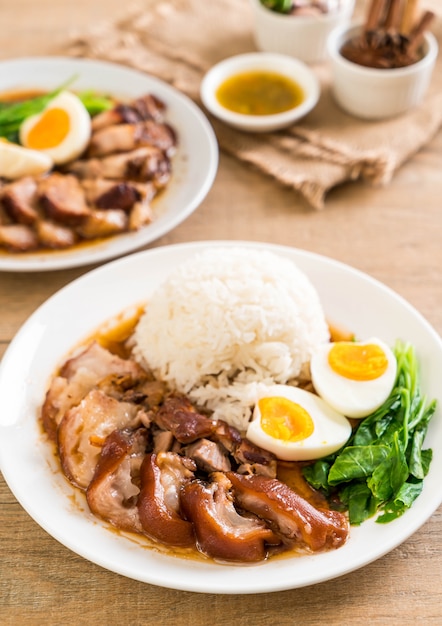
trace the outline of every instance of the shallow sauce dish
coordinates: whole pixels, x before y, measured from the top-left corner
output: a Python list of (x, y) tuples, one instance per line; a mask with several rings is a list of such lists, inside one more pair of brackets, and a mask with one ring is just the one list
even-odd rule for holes
[[(439, 478), (442, 472), (442, 435), (440, 378), (442, 374), (442, 341), (434, 330), (413, 307), (385, 286), (366, 275), (340, 263), (315, 254), (281, 246), (248, 242), (222, 242), (210, 241), (161, 247), (131, 255), (89, 272), (54, 295), (31, 316), (15, 337), (3, 358), (0, 370), (0, 466), (6, 481), (19, 502), (34, 520), (53, 537), (79, 555), (109, 570), (143, 582), (186, 591), (231, 594), (262, 593), (306, 586), (341, 576), (376, 560), (410, 537), (434, 512), (442, 501), (442, 490)], [(426, 447), (433, 447), (434, 457), (421, 494), (410, 510), (397, 520), (385, 525), (370, 520), (357, 527), (352, 527), (347, 544), (335, 551), (312, 555), (274, 559), (258, 565), (243, 567), (175, 557), (149, 548), (134, 537), (110, 531), (110, 527), (92, 516), (56, 464), (51, 448), (41, 434), (37, 417), (50, 378), (74, 346), (87, 338), (104, 322), (124, 310), (147, 301), (150, 295), (172, 270), (190, 256), (214, 245), (231, 246), (247, 246), (260, 250), (266, 249), (290, 258), (305, 272), (318, 290), (329, 322), (339, 327), (350, 329), (359, 337), (379, 336), (391, 346), (398, 337), (410, 341), (415, 347), (421, 366), (422, 387), (427, 396), (438, 400), (438, 408), (427, 435)], [(68, 314), (70, 323), (64, 323)]]
[(212, 186), (218, 168), (218, 147), (214, 133), (205, 115), (189, 98), (161, 80), (138, 71), (107, 62), (59, 57), (36, 57), (0, 62), (0, 92), (28, 90), (51, 90), (75, 77), (72, 89), (80, 91), (90, 90), (114, 96), (118, 99), (127, 100), (149, 93), (156, 95), (167, 105), (166, 120), (177, 130), (179, 144), (172, 161), (172, 176), (166, 190), (155, 198), (153, 205), (155, 219), (151, 224), (139, 230), (64, 250), (26, 253), (10, 253), (0, 250), (0, 271), (42, 271), (68, 268), (101, 262), (129, 253), (154, 241), (176, 227), (198, 207)]
[[(215, 65), (207, 72), (202, 81), (200, 91), (202, 101), (209, 112), (227, 124), (240, 130), (251, 132), (268, 132), (280, 129), (291, 125), (309, 113), (317, 103), (320, 95), (320, 89), (319, 82), (313, 71), (302, 62), (285, 55), (259, 52), (234, 56), (226, 59)], [(302, 101), (291, 109), (279, 113), (264, 115), (251, 115), (230, 110), (221, 104), (217, 97), (217, 92), (220, 86), (228, 79), (249, 72), (263, 72), (274, 73), (292, 81), (299, 86), (303, 93)]]

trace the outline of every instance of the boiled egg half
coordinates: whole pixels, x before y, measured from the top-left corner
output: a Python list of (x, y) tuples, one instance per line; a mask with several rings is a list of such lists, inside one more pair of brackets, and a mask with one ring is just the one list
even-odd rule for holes
[(22, 124), (19, 131), (19, 140), (24, 147), (36, 150), (50, 157), (55, 164), (63, 164), (78, 157), (85, 149), (88, 144), (91, 133), (91, 119), (87, 110), (79, 98), (74, 94), (68, 91), (62, 91), (50, 101), (42, 112), (29, 117)]
[(53, 165), (53, 161), (49, 156), (38, 151), (29, 149), (0, 138), (0, 177), (12, 180), (20, 178), (24, 176), (41, 174), (50, 170)]
[(272, 385), (259, 388), (257, 401), (254, 408), (252, 418), (247, 430), (247, 438), (255, 444), (275, 454), (278, 459), (288, 461), (300, 461), (317, 459), (339, 450), (349, 439), (352, 429), (349, 421), (315, 394), (299, 388), (286, 385)]
[(342, 341), (322, 345), (313, 356), (310, 363), (312, 381), (316, 392), (333, 408), (346, 416), (354, 418), (362, 418), (372, 413), (381, 406), (391, 393), (396, 380), (397, 362), (392, 350), (383, 342), (375, 337), (363, 342)]

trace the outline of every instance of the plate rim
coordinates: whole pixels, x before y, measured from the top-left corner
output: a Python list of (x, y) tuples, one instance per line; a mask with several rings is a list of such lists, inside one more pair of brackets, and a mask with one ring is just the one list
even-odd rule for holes
[[(318, 253), (279, 244), (238, 240), (207, 240), (172, 244), (134, 253), (118, 259), (94, 269), (64, 286), (38, 307), (19, 330), (8, 347), (0, 365), (0, 387), (2, 386), (3, 370), (9, 359), (8, 353), (13, 353), (15, 346), (27, 329), (46, 307), (50, 308), (55, 300), (68, 291), (75, 285), (100, 278), (100, 274), (107, 274), (119, 266), (136, 264), (144, 259), (169, 254), (179, 250), (196, 252), (205, 248), (215, 246), (243, 246), (271, 250), (288, 254), (296, 261), (296, 257), (310, 259), (349, 272), (357, 278), (362, 278), (391, 296), (402, 306), (406, 307), (431, 336), (436, 343), (438, 351), (442, 354), (442, 340), (431, 324), (423, 317), (421, 313), (399, 294), (383, 283), (364, 272), (347, 264)], [(8, 469), (4, 467), (4, 450), (0, 439), (0, 468), (9, 487), (21, 505), (36, 522), (53, 537), (73, 552), (92, 562), (118, 574), (150, 584), (174, 589), (204, 593), (235, 594), (264, 593), (298, 588), (315, 584), (340, 577), (365, 566), (383, 556), (405, 541), (423, 525), (439, 507), (442, 501), (442, 492), (425, 507), (425, 515), (413, 520), (406, 532), (401, 533), (382, 550), (367, 558), (361, 563), (348, 565), (337, 573), (324, 573), (320, 576), (306, 577), (305, 581), (294, 584), (289, 581), (254, 581), (253, 586), (245, 584), (238, 590), (238, 580), (218, 591), (217, 577), (207, 576), (205, 583), (197, 588), (193, 585), (190, 577), (180, 581), (175, 580), (171, 583), (164, 578), (155, 580), (148, 576), (135, 576), (123, 567), (117, 567), (106, 558), (91, 558), (86, 549), (75, 547), (66, 542), (65, 537), (33, 514), (16, 494), (9, 484), (10, 476)], [(320, 555), (308, 555), (308, 561), (312, 562), (320, 557), (330, 560), (335, 551)], [(358, 528), (352, 527), (352, 534), (360, 532)], [(6, 427), (0, 423), (0, 432)], [(372, 524), (371, 519), (364, 524)]]
[[(0, 255), (0, 272), (35, 272), (61, 270), (107, 262), (135, 252), (159, 239), (177, 227), (184, 221), (200, 206), (212, 187), (217, 174), (219, 162), (219, 148), (215, 132), (208, 118), (202, 108), (188, 96), (169, 83), (138, 69), (114, 62), (99, 59), (53, 55), (55, 56), (26, 56), (0, 60), (0, 74), (6, 69), (18, 66), (25, 68), (29, 66), (71, 64), (85, 67), (92, 71), (104, 68), (110, 72), (114, 71), (137, 77), (150, 83), (149, 89), (153, 89), (152, 85), (166, 92), (173, 100), (175, 105), (184, 107), (198, 125), (206, 141), (204, 148), (208, 153), (208, 158), (204, 160), (206, 171), (201, 184), (183, 210), (163, 223), (154, 222), (137, 233), (123, 233), (120, 239), (110, 238), (101, 242), (88, 244), (85, 248), (57, 251), (26, 253), (26, 256), (2, 251)], [(189, 153), (183, 153), (182, 159), (188, 161)], [(121, 238), (126, 236), (127, 242)]]

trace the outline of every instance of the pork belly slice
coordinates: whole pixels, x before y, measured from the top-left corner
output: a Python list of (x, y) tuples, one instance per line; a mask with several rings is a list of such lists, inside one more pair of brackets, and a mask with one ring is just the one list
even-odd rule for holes
[(171, 451), (174, 444), (175, 440), (171, 432), (153, 428), (151, 431), (152, 435), (153, 445), (153, 453), (167, 452)]
[(284, 540), (297, 545), (306, 546), (313, 551), (318, 551), (330, 548), (337, 548), (344, 544), (349, 532), (349, 524), (346, 516), (339, 512), (328, 510), (318, 510), (286, 485), (278, 480), (261, 476), (243, 475), (233, 472), (228, 472), (227, 476), (231, 482), (235, 501), (241, 509), (248, 511), (267, 521)]
[(90, 179), (99, 178), (115, 180), (127, 179), (131, 181), (146, 183), (152, 181), (157, 189), (164, 187), (170, 179), (171, 171), (170, 159), (162, 151), (154, 147), (146, 146), (129, 152), (99, 158), (83, 159), (75, 161), (68, 165), (67, 170), (81, 179)]
[(145, 226), (151, 223), (154, 219), (154, 215), (151, 205), (146, 201), (141, 201), (136, 203), (135, 203), (130, 212), (129, 217), (128, 227), (130, 231), (136, 231)]
[(135, 381), (131, 375), (122, 375), (118, 376), (110, 375), (101, 380), (96, 386), (98, 388), (108, 395), (120, 401), (129, 402), (140, 405), (146, 412), (145, 423), (146, 427), (150, 426), (152, 419), (152, 409), (156, 409), (162, 402), (167, 393), (167, 385), (162, 381), (156, 380), (151, 373), (143, 370), (143, 377)]
[(75, 225), (82, 222), (86, 217), (90, 215), (90, 209), (86, 203), (84, 192), (78, 180), (75, 176), (55, 172), (46, 177), (40, 178), (38, 186), (38, 191), (40, 203), (49, 217), (66, 225)]
[(92, 389), (81, 401), (78, 405), (73, 407), (66, 412), (58, 427), (57, 436), (58, 449), (64, 473), (73, 484), (82, 489), (86, 489), (92, 479), (101, 450), (107, 436), (116, 429), (128, 428), (133, 429), (141, 425), (138, 406), (130, 403), (121, 402), (108, 396), (98, 389)]
[(100, 346), (97, 342), (93, 341), (77, 355), (67, 360), (62, 367), (58, 376), (54, 377), (46, 395), (41, 414), (43, 425), (50, 438), (55, 439), (57, 428), (67, 410), (76, 405), (97, 385), (105, 379), (109, 382), (109, 377), (123, 379), (126, 388), (137, 383), (142, 383), (146, 377), (146, 373), (135, 361), (123, 359)]
[(163, 402), (168, 390), (166, 382), (154, 379), (152, 375), (145, 372), (146, 380), (142, 380), (136, 384), (136, 386), (124, 392), (124, 394), (121, 399), (127, 401), (138, 403), (142, 403), (146, 410), (155, 409)]
[(29, 176), (27, 176), (6, 185), (2, 189), (1, 196), (1, 200), (6, 213), (13, 221), (21, 224), (32, 225), (38, 219), (39, 215), (37, 208), (37, 202), (38, 198), (37, 191), (38, 187), (35, 179)]
[(154, 421), (161, 429), (170, 431), (178, 442), (185, 444), (191, 443), (196, 440), (211, 435), (216, 427), (216, 421), (198, 413), (190, 402), (186, 397), (177, 395), (168, 396), (153, 417)]
[(138, 499), (138, 509), (140, 518), (145, 534), (152, 538), (168, 545), (187, 547), (195, 544), (192, 524), (180, 515), (180, 493), (183, 486), (193, 479), (195, 466), (189, 459), (184, 459), (176, 454), (169, 452), (160, 452), (146, 455), (140, 470), (140, 493)]
[(11, 252), (25, 252), (35, 250), (39, 244), (37, 236), (34, 230), (29, 226), (22, 224), (8, 224), (4, 225), (0, 225), (0, 246), (4, 246)]
[(106, 209), (100, 210), (96, 209), (91, 212), (76, 229), (77, 233), (83, 238), (88, 239), (92, 239), (106, 237), (124, 232), (128, 230), (129, 219), (125, 211), (121, 209)]
[(223, 445), (223, 447), (229, 451), (235, 461), (238, 465), (237, 472), (247, 474), (258, 474), (270, 477), (275, 479), (277, 472), (277, 463), (276, 456), (272, 453), (257, 446), (247, 439), (242, 437), (239, 431), (234, 427), (228, 424), (222, 420), (218, 420), (212, 438)]
[(87, 502), (92, 513), (109, 522), (119, 529), (132, 532), (142, 533), (143, 529), (139, 517), (137, 505), (137, 499), (139, 492), (139, 482), (140, 468), (144, 458), (147, 440), (147, 432), (142, 428), (133, 432), (121, 430), (115, 430), (107, 437), (103, 446), (91, 481), (86, 492)]
[(133, 124), (142, 120), (136, 110), (129, 104), (121, 103), (123, 104), (118, 104), (114, 107), (106, 111), (104, 111), (94, 116), (91, 123), (93, 133), (108, 127), (125, 123)]
[(147, 120), (151, 119), (158, 122), (162, 121), (167, 108), (165, 103), (158, 97), (152, 94), (146, 94), (134, 100), (131, 104), (132, 109), (137, 112), (141, 120)]
[(216, 425), (214, 431), (214, 439), (220, 443), (231, 453), (240, 445), (242, 441), (242, 437), (240, 431), (223, 420), (219, 419), (221, 420), (217, 420)]
[(157, 148), (169, 156), (173, 154), (176, 144), (176, 137), (169, 125), (162, 123), (158, 123), (152, 120), (148, 120), (132, 124), (119, 124), (103, 128), (94, 132), (91, 138), (87, 152), (90, 157), (100, 157), (112, 154), (131, 151), (137, 148), (145, 146), (152, 146)]
[(73, 229), (53, 222), (49, 220), (39, 219), (35, 224), (36, 233), (40, 244), (46, 247), (54, 249), (62, 249), (70, 247), (76, 243), (78, 238)]
[(99, 191), (97, 183), (100, 181), (88, 181), (87, 185), (90, 187), (95, 186), (95, 193), (93, 192), (88, 194), (92, 202), (97, 208), (104, 209), (114, 209), (116, 208), (128, 211), (132, 208), (134, 204), (140, 200), (142, 196), (139, 190), (135, 185), (125, 181), (107, 181), (101, 180), (101, 188)]
[[(149, 183), (117, 183), (109, 188), (107, 191), (96, 197), (95, 204), (98, 209), (113, 210), (118, 209), (129, 212), (126, 220), (120, 217), (120, 221), (124, 226), (124, 230), (136, 231), (152, 222), (154, 218), (154, 214), (149, 201), (155, 195), (156, 191), (153, 185)], [(103, 215), (104, 220), (107, 216)], [(89, 217), (85, 223), (87, 224)]]
[(152, 119), (158, 122), (162, 121), (166, 107), (164, 103), (154, 95), (147, 94), (130, 102), (117, 104), (114, 108), (96, 115), (92, 120), (92, 130), (96, 131), (105, 127), (117, 124), (126, 123), (135, 123), (145, 120)]
[(229, 452), (238, 467), (238, 472), (260, 474), (272, 477), (276, 477), (277, 464), (275, 455), (258, 447), (246, 439), (242, 438), (238, 430), (221, 420), (214, 420), (198, 412), (186, 397), (177, 395), (170, 395), (153, 415), (154, 421), (160, 429), (170, 431), (179, 443), (187, 445), (195, 442), (195, 446), (187, 449), (192, 453), (185, 452), (189, 457), (195, 453), (195, 460), (208, 471), (222, 470), (227, 471), (230, 467), (230, 462), (225, 452)]
[(116, 208), (131, 212), (139, 205), (146, 206), (150, 217), (152, 216), (152, 211), (149, 203), (158, 192), (152, 182), (142, 183), (131, 181), (98, 179), (85, 179), (81, 181), (82, 186), (85, 191), (87, 202), (91, 205), (98, 208), (105, 209)]
[(186, 456), (194, 460), (198, 468), (209, 473), (217, 471), (221, 471), (225, 472), (231, 470), (231, 464), (226, 451), (220, 444), (205, 438), (202, 438), (187, 446), (184, 450)]
[(91, 371), (96, 375), (97, 380), (101, 380), (110, 375), (124, 376), (129, 375), (135, 381), (143, 380), (146, 376), (145, 372), (138, 363), (130, 359), (124, 359), (104, 348), (96, 341), (92, 341), (88, 346), (80, 350), (78, 354), (74, 355), (65, 362), (60, 370), (60, 374), (65, 377), (70, 379), (81, 371), (86, 369)]
[(198, 480), (194, 480), (183, 487), (181, 493), (181, 505), (187, 519), (193, 523), (198, 549), (209, 557), (225, 561), (242, 562), (255, 562), (264, 560), (267, 555), (268, 544), (276, 545), (281, 542), (263, 522), (254, 517), (245, 517), (236, 511), (230, 491), (231, 483), (225, 474), (217, 472), (212, 475), (213, 480), (209, 485)]
[(277, 473), (277, 463), (276, 456), (272, 453), (257, 446), (244, 437), (238, 446), (236, 446), (232, 453), (235, 460), (239, 465), (237, 471), (243, 474), (255, 474), (275, 478)]

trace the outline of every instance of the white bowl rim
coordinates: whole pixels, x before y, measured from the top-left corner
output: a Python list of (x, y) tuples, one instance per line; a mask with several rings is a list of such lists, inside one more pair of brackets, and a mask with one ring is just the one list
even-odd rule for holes
[(249, 0), (255, 6), (257, 11), (264, 13), (268, 16), (269, 19), (273, 19), (277, 22), (288, 18), (295, 19), (304, 22), (304, 24), (317, 22), (322, 23), (326, 23), (348, 13), (352, 13), (354, 8), (355, 0), (346, 0), (345, 4), (339, 9), (335, 11), (319, 15), (312, 16), (304, 15), (291, 16), (271, 10), (263, 5), (260, 0)]
[(332, 61), (337, 62), (346, 67), (354, 70), (362, 72), (368, 76), (380, 77), (405, 75), (414, 73), (435, 62), (438, 54), (438, 43), (436, 37), (430, 32), (426, 32), (424, 37), (427, 48), (426, 54), (418, 61), (408, 66), (397, 68), (373, 68), (361, 65), (348, 60), (340, 54), (340, 40), (347, 34), (357, 33), (363, 26), (361, 23), (352, 23), (354, 24), (336, 27), (330, 34), (327, 46), (329, 55)]
[[(281, 53), (251, 52), (228, 57), (213, 66), (204, 76), (200, 88), (200, 93), (203, 103), (210, 112), (224, 122), (250, 129), (258, 129), (269, 126), (278, 126), (288, 125), (310, 112), (319, 100), (320, 92), (320, 83), (313, 71), (303, 61)], [(248, 69), (259, 69), (261, 64), (278, 73), (296, 80), (305, 91), (305, 99), (301, 104), (281, 113), (257, 116), (238, 113), (223, 107), (217, 100), (215, 96), (215, 90), (226, 78)], [(292, 71), (286, 71), (284, 67), (279, 67), (278, 63), (290, 67)], [(217, 74), (221, 75), (219, 80), (214, 79)]]

